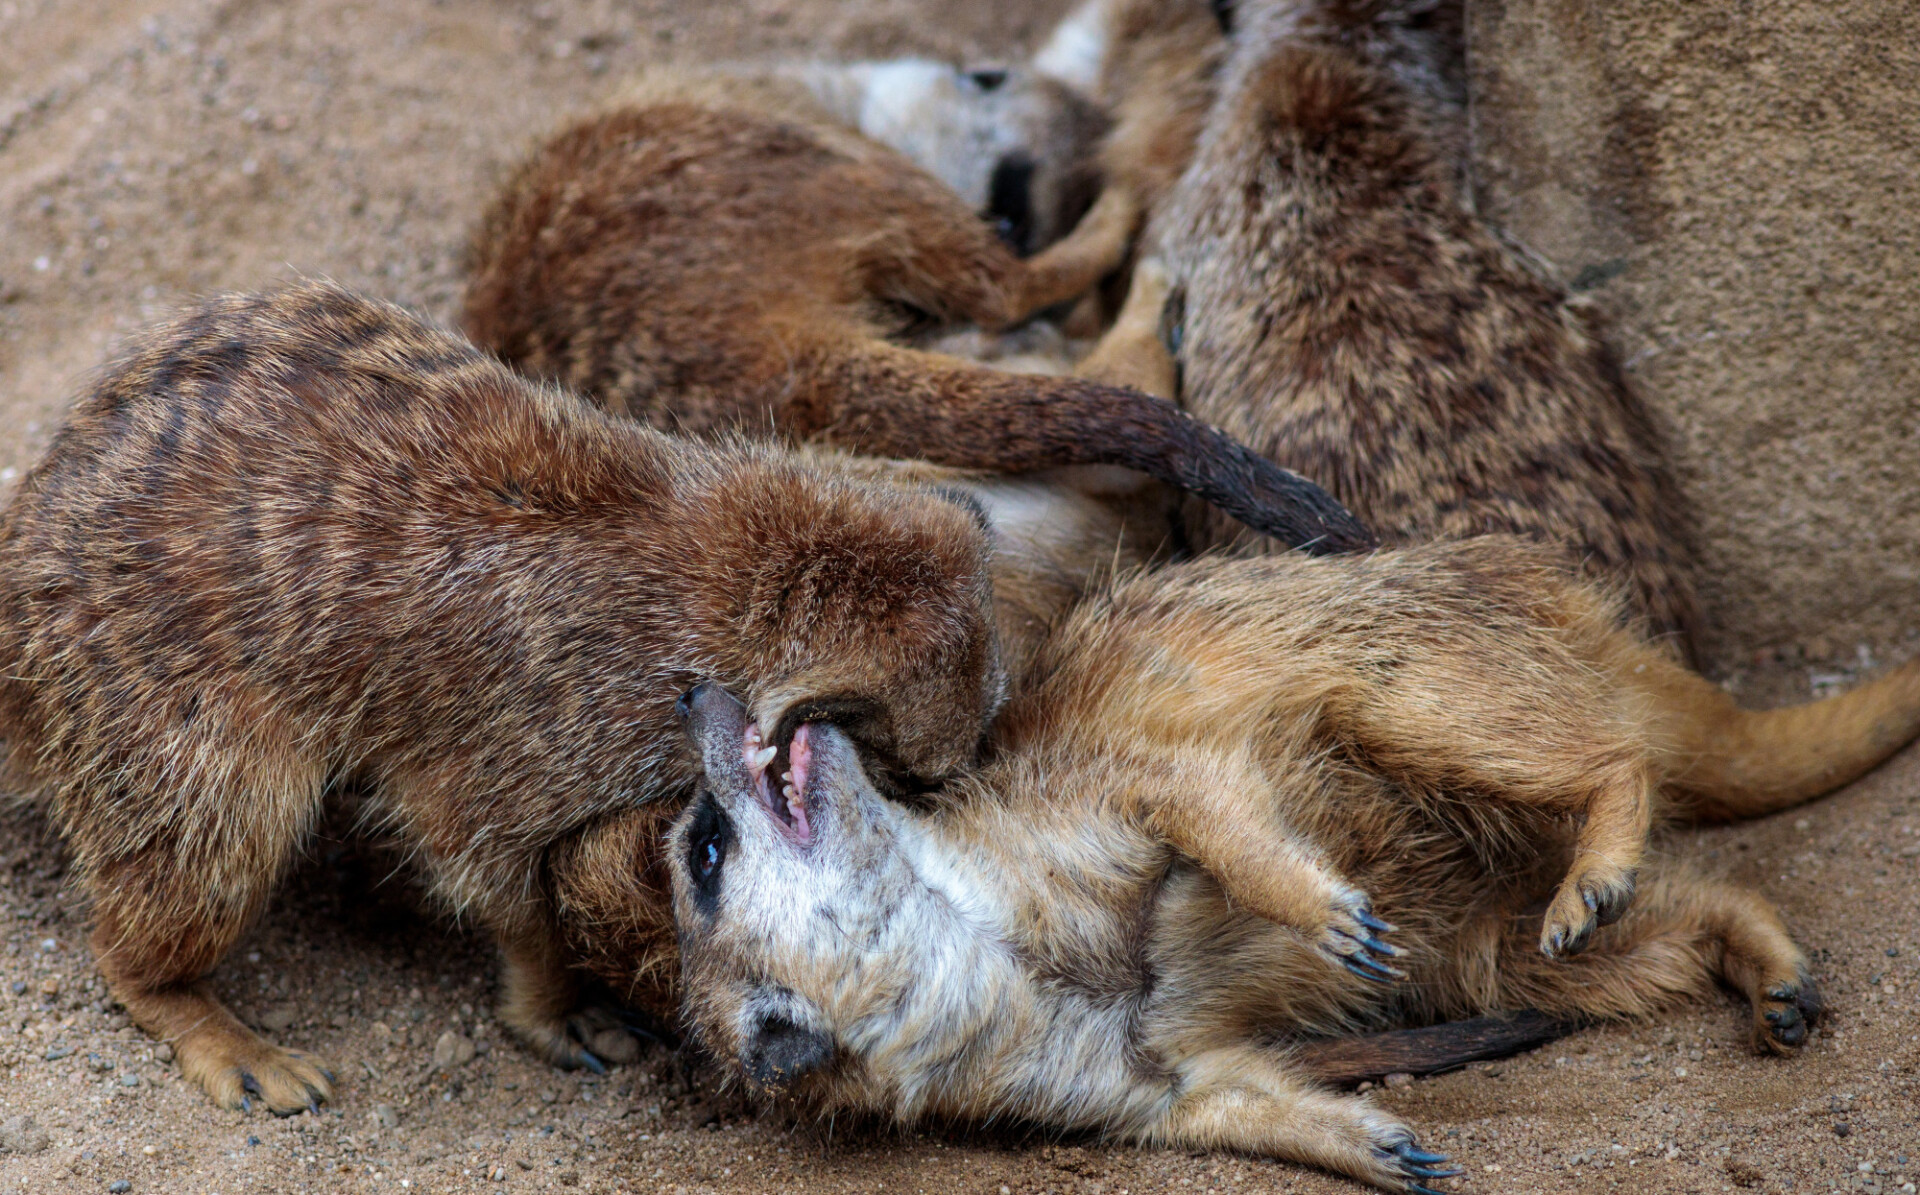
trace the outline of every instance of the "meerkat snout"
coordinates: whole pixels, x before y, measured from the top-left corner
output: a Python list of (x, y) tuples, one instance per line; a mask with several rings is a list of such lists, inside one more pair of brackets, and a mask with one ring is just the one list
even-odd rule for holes
[(747, 1077), (758, 1086), (775, 1091), (784, 1090), (798, 1080), (829, 1067), (837, 1052), (837, 1043), (831, 1034), (808, 1024), (818, 1016), (797, 994), (768, 984), (742, 1004), (741, 1065)]

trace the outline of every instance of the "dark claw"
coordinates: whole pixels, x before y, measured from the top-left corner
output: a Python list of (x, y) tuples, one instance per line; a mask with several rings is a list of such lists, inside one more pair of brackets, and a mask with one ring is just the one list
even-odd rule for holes
[(1340, 956), (1340, 961), (1353, 973), (1367, 979), (1390, 984), (1400, 977), (1394, 970), (1387, 968), (1365, 956)]
[(579, 1063), (598, 1075), (606, 1075), (608, 1071), (604, 1063), (589, 1051), (581, 1050), (579, 1058)]
[(1783, 1010), (1770, 1011), (1764, 1014), (1766, 1020), (1772, 1025), (1783, 1028), (1801, 1023), (1802, 1015), (1796, 1007), (1789, 1007)]
[(1354, 939), (1371, 952), (1388, 957), (1396, 957), (1402, 953), (1400, 949), (1392, 945), (1371, 937)]
[(1433, 1165), (1449, 1161), (1449, 1155), (1436, 1154), (1425, 1152), (1409, 1145), (1396, 1149), (1395, 1153), (1401, 1158), (1412, 1163), (1422, 1165)]
[(262, 1091), (256, 1079), (251, 1073), (242, 1071), (241, 1082), (243, 1091), (252, 1094), (262, 1094)]
[(241, 1112), (250, 1114), (251, 1110), (251, 1099), (244, 1095), (240, 1107)]
[(610, 1010), (615, 1018), (621, 1022), (622, 1028), (633, 1035), (651, 1043), (665, 1046), (669, 1044), (656, 1034), (642, 1018), (627, 1010), (615, 1008)]
[(320, 1068), (320, 1072), (327, 1080), (331, 1084), (337, 1084), (337, 1079), (335, 1074), (331, 1071), (325, 1068)]
[(307, 1109), (313, 1116), (317, 1117), (321, 1114), (317, 1097), (310, 1095), (307, 1104)]
[(1456, 1168), (1436, 1169), (1410, 1164), (1404, 1164), (1400, 1167), (1403, 1172), (1422, 1179), (1455, 1177), (1465, 1173), (1463, 1169)]
[(1355, 914), (1355, 919), (1363, 926), (1379, 934), (1386, 934), (1395, 932), (1395, 927), (1379, 919), (1369, 911), (1362, 911)]

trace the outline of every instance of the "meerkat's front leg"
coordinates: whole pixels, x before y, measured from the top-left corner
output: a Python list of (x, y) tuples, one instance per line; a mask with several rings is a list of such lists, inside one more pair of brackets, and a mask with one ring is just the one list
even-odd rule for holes
[(1128, 387), (1161, 398), (1178, 399), (1178, 364), (1165, 335), (1168, 302), (1173, 292), (1173, 282), (1167, 267), (1157, 258), (1144, 258), (1135, 266), (1127, 298), (1113, 325), (1073, 371), (1075, 377), (1107, 385)]
[(1278, 815), (1272, 793), (1274, 779), (1254, 767), (1211, 758), (1178, 770), (1184, 778), (1205, 777), (1205, 782), (1146, 797), (1148, 823), (1162, 840), (1190, 857), (1213, 876), (1232, 903), (1304, 935), (1336, 962), (1360, 976), (1387, 983), (1405, 977), (1389, 960), (1401, 952), (1382, 938), (1394, 928), (1374, 915), (1369, 896), (1326, 864), (1317, 851), (1290, 830)]
[(1148, 1142), (1188, 1148), (1228, 1149), (1313, 1165), (1388, 1190), (1434, 1195), (1429, 1183), (1463, 1173), (1446, 1166), (1447, 1156), (1419, 1149), (1413, 1129), (1358, 1097), (1325, 1091), (1262, 1051), (1251, 1048), (1213, 1050), (1180, 1063), (1181, 1089), (1157, 1120), (1138, 1135)]
[(504, 997), (500, 1012), (502, 1021), (534, 1052), (563, 1069), (585, 1068), (596, 1073), (606, 1073), (605, 1061), (628, 1063), (640, 1056), (634, 1028), (611, 1009), (582, 1005), (580, 980), (557, 949), (558, 929), (547, 932), (533, 930), (501, 935)]

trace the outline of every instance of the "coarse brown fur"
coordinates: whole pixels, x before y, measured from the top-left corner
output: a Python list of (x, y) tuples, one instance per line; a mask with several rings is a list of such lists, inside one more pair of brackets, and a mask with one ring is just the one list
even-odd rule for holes
[(1137, 207), (1124, 191), (1111, 188), (1072, 235), (1032, 258), (1020, 260), (950, 191), (897, 154), (788, 99), (783, 107), (743, 80), (668, 75), (652, 78), (624, 103), (574, 124), (548, 141), (511, 179), (475, 234), (464, 322), (477, 341), (533, 375), (560, 381), (614, 410), (695, 435), (735, 429), (809, 439), (860, 452), (1005, 472), (1091, 464), (1122, 465), (1197, 495), (1280, 541), (1324, 551), (1370, 545), (1369, 535), (1321, 491), (1153, 397), (1080, 379), (1015, 375), (889, 342), (905, 325), (902, 310), (999, 328), (1085, 291), (1127, 252)]
[[(839, 732), (808, 726), (794, 739), (792, 792), (774, 798), (751, 754), (750, 712), (711, 684), (689, 695), (689, 727), (705, 758), (704, 790), (677, 822), (669, 851), (691, 1026), (736, 1073), (817, 1113), (849, 1109), (898, 1118), (1018, 1119), (1186, 1148), (1228, 1148), (1294, 1159), (1394, 1189), (1420, 1189), (1438, 1174), (1405, 1125), (1365, 1101), (1322, 1090), (1285, 1047), (1305, 1040), (1515, 1008), (1574, 1018), (1643, 1018), (1726, 983), (1749, 999), (1755, 1048), (1794, 1053), (1819, 1007), (1803, 954), (1761, 896), (1645, 850), (1649, 826), (1665, 818), (1770, 811), (1847, 782), (1920, 730), (1920, 661), (1842, 697), (1772, 714), (1743, 714), (1717, 689), (1626, 630), (1615, 603), (1570, 575), (1552, 550), (1495, 537), (1338, 558), (1203, 559), (1143, 575), (1080, 607), (1045, 648), (1029, 686), (995, 722), (989, 759), (928, 812), (880, 798)], [(1638, 900), (1614, 899), (1637, 869)]]
[[(1457, 98), (1423, 71), (1395, 68), (1379, 4), (1270, 2), (1238, 5), (1234, 42), (1191, 164), (1154, 218), (1146, 240), (1171, 273), (1182, 310), (1179, 354), (1187, 410), (1329, 488), (1390, 544), (1506, 532), (1561, 545), (1594, 577), (1627, 581), (1631, 616), (1688, 656), (1697, 627), (1688, 526), (1659, 435), (1600, 340), (1566, 298), (1475, 218), (1463, 196), (1448, 130), (1458, 128)], [(1195, 507), (1191, 524), (1196, 547), (1238, 542), (1237, 529)]]
[[(905, 784), (934, 784), (968, 764), (1005, 690), (989, 610), (988, 539), (977, 513), (925, 490), (869, 483), (760, 445), (684, 443), (519, 377), (456, 336), (326, 284), (304, 284), (272, 294), (217, 298), (145, 337), (95, 385), (14, 496), (0, 524), (0, 731), (12, 768), (47, 791), (92, 903), (97, 963), (136, 1023), (175, 1045), (184, 1073), (229, 1107), (257, 1097), (279, 1112), (301, 1108), (330, 1090), (319, 1064), (256, 1038), (198, 983), (260, 910), (335, 786), (370, 789), (366, 818), (422, 861), (444, 903), (497, 934), (508, 965), (502, 1018), (555, 1062), (596, 1064), (577, 1039), (607, 1025), (582, 1019), (548, 866), (574, 835), (615, 814), (640, 827), (631, 864), (644, 885), (664, 829), (695, 780), (671, 708), (694, 677), (723, 676), (751, 701), (777, 743), (807, 718), (840, 721)], [(660, 997), (673, 964), (665, 886), (626, 913), (649, 930), (621, 961), (629, 998)]]

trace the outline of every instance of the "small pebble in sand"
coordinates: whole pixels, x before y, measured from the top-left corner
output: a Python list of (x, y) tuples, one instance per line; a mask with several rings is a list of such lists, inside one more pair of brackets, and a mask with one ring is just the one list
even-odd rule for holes
[(55, 952), (58, 948), (58, 943), (56, 939), (49, 938), (43, 940), (40, 944), (40, 948), (42, 952), (47, 953)]
[(61, 984), (58, 976), (48, 976), (41, 981), (39, 989), (42, 994), (50, 997), (59, 994)]
[(1850, 1136), (1852, 1130), (1849, 1123), (1843, 1121), (1836, 1123), (1833, 1127), (1833, 1131), (1836, 1136), (1843, 1138)]
[(389, 1129), (396, 1128), (399, 1123), (398, 1116), (392, 1106), (384, 1104), (374, 1106), (368, 1117), (379, 1127)]
[(25, 994), (28, 989), (28, 984), (24, 981), (14, 981), (10, 986), (10, 991), (17, 996)]
[(434, 1068), (449, 1070), (472, 1061), (476, 1054), (476, 1046), (470, 1038), (448, 1031), (441, 1034), (434, 1046), (432, 1057)]
[(106, 1189), (109, 1195), (123, 1195), (123, 1193), (131, 1191), (131, 1183), (127, 1180), (122, 1179), (112, 1181), (107, 1184)]
[(121, 1086), (131, 1088), (139, 1086), (140, 1082), (138, 1075), (132, 1072), (123, 1072), (120, 1076), (119, 1081)]
[(1383, 1080), (1383, 1085), (1389, 1089), (1402, 1089), (1412, 1085), (1414, 1077), (1409, 1073), (1397, 1072), (1386, 1075)]
[(42, 1152), (50, 1146), (50, 1135), (29, 1116), (19, 1115), (0, 1123), (0, 1153), (32, 1155)]
[(169, 1044), (163, 1042), (154, 1049), (154, 1058), (161, 1063), (171, 1063), (175, 1056), (173, 1047)]

